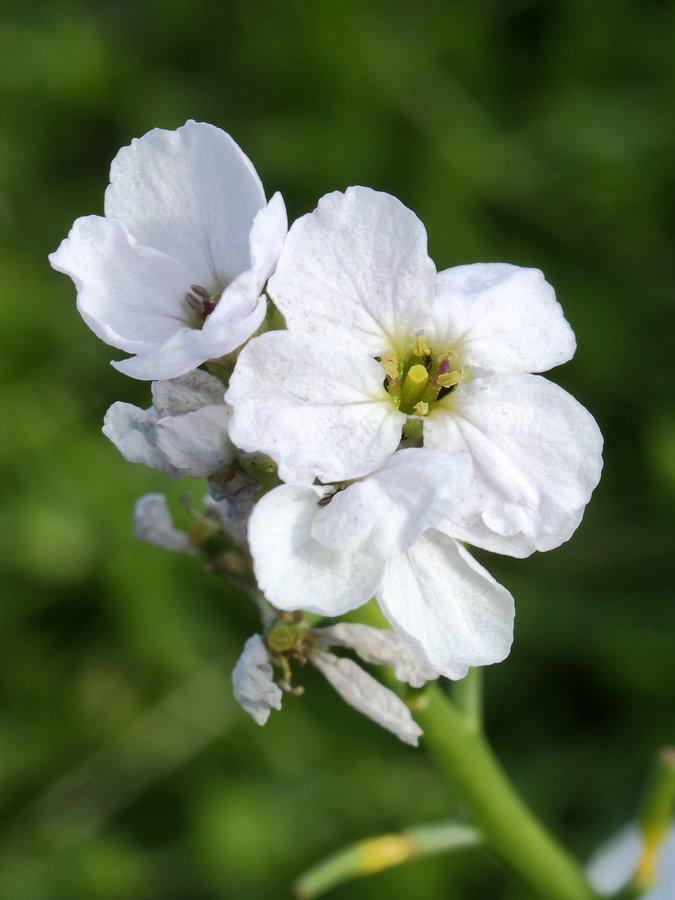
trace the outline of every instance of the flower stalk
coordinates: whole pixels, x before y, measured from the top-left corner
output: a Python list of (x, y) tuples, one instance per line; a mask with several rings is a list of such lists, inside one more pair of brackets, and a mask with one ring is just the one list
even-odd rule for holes
[(484, 835), (486, 844), (543, 900), (593, 900), (596, 896), (589, 886), (581, 869), (571, 855), (561, 847), (536, 819), (515, 791), (491, 750), (474, 716), (459, 712), (435, 684), (426, 689), (423, 707), (415, 710), (415, 718), (424, 730), (423, 743), (442, 771), (459, 789), (473, 811), (475, 823)]
[(482, 694), (483, 684), (483, 673), (481, 667), (472, 667), (465, 678), (455, 683), (453, 690), (453, 698), (455, 706), (464, 714), (467, 726), (471, 726), (476, 730), (481, 730), (483, 718), (483, 698)]

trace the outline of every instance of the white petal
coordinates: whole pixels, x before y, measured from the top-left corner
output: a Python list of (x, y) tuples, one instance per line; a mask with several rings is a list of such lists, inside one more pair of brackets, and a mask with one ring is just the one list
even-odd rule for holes
[(167, 460), (157, 445), (157, 419), (154, 410), (142, 410), (130, 404), (116, 401), (108, 410), (105, 416), (102, 431), (112, 442), (128, 461), (142, 464), (164, 472), (173, 478), (180, 474)]
[(149, 494), (143, 496), (137, 501), (134, 512), (135, 533), (137, 538), (144, 541), (171, 551), (195, 555), (197, 551), (186, 533), (173, 528), (173, 521), (166, 497), (161, 494)]
[(229, 135), (212, 125), (190, 121), (175, 131), (154, 129), (119, 151), (111, 166), (110, 183), (105, 196), (105, 216), (119, 219), (139, 241), (181, 261), (190, 272), (193, 282), (215, 291), (231, 281), (250, 265), (248, 237), (255, 214), (265, 205), (264, 191), (252, 164)]
[(319, 510), (312, 528), (312, 535), (325, 546), (383, 557), (394, 556), (406, 551), (425, 530), (441, 522), (467, 495), (471, 478), (471, 463), (468, 455), (437, 450), (405, 449), (397, 452), (378, 470), (334, 495), (327, 506)]
[(230, 412), (224, 404), (208, 406), (182, 416), (168, 417), (159, 420), (157, 424), (157, 446), (169, 464), (179, 470), (181, 475), (192, 477), (207, 477), (228, 465), (233, 460), (233, 448), (229, 440), (227, 431)]
[(629, 825), (623, 829), (613, 838), (596, 852), (586, 867), (586, 872), (592, 886), (599, 894), (608, 896), (617, 892), (627, 884), (636, 871), (642, 850), (642, 840), (635, 825)]
[(337, 192), (324, 196), (315, 211), (297, 220), (290, 229), (276, 272), (269, 283), (269, 293), (283, 313), (290, 329), (319, 335), (336, 343), (373, 356), (396, 345), (401, 338), (411, 343), (416, 331), (429, 325), (434, 292), (435, 268), (427, 253), (427, 239), (424, 227), (415, 214), (390, 195), (362, 187), (350, 187), (344, 194)]
[(257, 583), (267, 598), (276, 608), (289, 611), (301, 609), (329, 616), (336, 616), (360, 606), (370, 599), (381, 577), (383, 564), (375, 558), (328, 549), (311, 537), (311, 524), (319, 508), (317, 503), (326, 491), (315, 487), (282, 485), (263, 496), (254, 508), (249, 521), (248, 536)]
[[(637, 825), (629, 824), (596, 852), (587, 865), (586, 870), (590, 884), (601, 896), (612, 896), (629, 883), (638, 868), (644, 845)], [(675, 895), (675, 824), (671, 826), (658, 852), (655, 882), (645, 893), (640, 895), (641, 900), (671, 900)]]
[(530, 538), (521, 532), (513, 535), (504, 536), (493, 531), (479, 518), (475, 518), (470, 525), (462, 525), (449, 518), (440, 523), (437, 528), (455, 539), (494, 553), (520, 558), (526, 558), (536, 551), (545, 552), (559, 546), (570, 538), (582, 521), (585, 507), (575, 512), (570, 512), (561, 528), (553, 535), (542, 535)]
[(675, 825), (671, 827), (661, 849), (658, 870), (657, 885), (645, 896), (645, 900), (671, 900), (675, 893)]
[(361, 476), (376, 468), (398, 447), (405, 416), (395, 408), (383, 387), (383, 372), (378, 363), (365, 356), (336, 348), (325, 342), (286, 331), (272, 331), (253, 340), (241, 351), (225, 398), (234, 409), (230, 430), (232, 442), (245, 451), (260, 451), (272, 457), (278, 465), (280, 477), (286, 482), (340, 481)]
[(357, 623), (340, 622), (332, 626), (315, 629), (315, 634), (319, 635), (321, 641), (330, 645), (339, 645), (352, 648), (364, 662), (393, 667), (396, 678), (416, 688), (422, 687), (425, 683), (438, 677), (438, 673), (421, 662), (394, 632)]
[(208, 334), (229, 334), (233, 328), (238, 327), (238, 322), (252, 315), (261, 314), (260, 319), (240, 343), (250, 336), (260, 325), (266, 309), (265, 301), (259, 299), (264, 286), (275, 267), (287, 232), (287, 217), (284, 203), (280, 194), (276, 193), (267, 205), (256, 214), (249, 236), (249, 246), (250, 262), (248, 268), (226, 287), (214, 311), (205, 322), (204, 329)]
[(256, 330), (264, 317), (265, 301), (261, 297), (252, 313), (245, 312), (243, 318), (232, 318), (230, 331), (214, 334), (203, 329), (199, 330), (187, 326), (178, 330), (162, 346), (151, 352), (125, 360), (111, 363), (117, 370), (131, 377), (143, 380), (171, 379), (185, 374), (210, 359), (215, 359), (236, 349)]
[(480, 521), (478, 543), (482, 525), (504, 537), (515, 536), (517, 545), (522, 534), (538, 549), (549, 549), (567, 540), (599, 479), (602, 466), (602, 438), (595, 420), (573, 397), (556, 385), (538, 376), (521, 374), (480, 378), (461, 386), (432, 412), (425, 423), (425, 445), (470, 453), (474, 466), (474, 480), (468, 498), (461, 509), (452, 513), (451, 518), (467, 530)]
[(257, 634), (248, 639), (232, 673), (233, 691), (236, 700), (258, 725), (264, 726), (272, 709), (281, 710), (282, 692), (273, 680), (273, 668), (269, 661), (268, 653), (262, 638)]
[(78, 309), (89, 327), (106, 343), (131, 353), (150, 353), (187, 327), (189, 308), (184, 296), (192, 280), (189, 273), (179, 262), (164, 254), (139, 244), (119, 222), (95, 216), (77, 219), (67, 237), (49, 258), (53, 268), (70, 276), (76, 284)]
[(545, 371), (572, 358), (576, 347), (574, 335), (555, 297), (555, 293), (540, 271), (506, 264), (475, 264), (455, 267), (439, 273), (436, 285), (435, 314), (438, 334), (448, 346), (459, 346), (462, 364), (492, 372), (509, 373)]
[(184, 330), (152, 355), (141, 359), (134, 359), (115, 364), (120, 371), (137, 378), (166, 377), (188, 371), (203, 362), (232, 352), (244, 344), (259, 327), (265, 317), (267, 302), (261, 292), (276, 262), (287, 228), (285, 208), (281, 196), (276, 193), (269, 204), (257, 213), (250, 234), (250, 267), (243, 271), (224, 290), (213, 313), (207, 318), (201, 330)]
[(514, 611), (513, 599), (508, 591), (497, 583), (467, 552), (463, 547), (439, 531), (430, 530), (406, 554), (388, 561), (382, 583), (375, 594), (385, 615), (401, 638), (415, 654), (433, 669), (451, 679), (461, 679), (471, 667), (499, 662), (507, 656), (512, 642)]
[(196, 370), (177, 378), (157, 381), (152, 384), (153, 406), (159, 418), (167, 416), (175, 416), (195, 411), (209, 405), (224, 404), (224, 387), (221, 381), (213, 376), (201, 370)]
[(413, 746), (417, 746), (419, 737), (424, 733), (412, 718), (410, 711), (400, 698), (363, 670), (350, 659), (336, 657), (330, 653), (317, 652), (310, 657), (312, 662), (347, 703), (384, 728), (396, 735), (400, 740)]

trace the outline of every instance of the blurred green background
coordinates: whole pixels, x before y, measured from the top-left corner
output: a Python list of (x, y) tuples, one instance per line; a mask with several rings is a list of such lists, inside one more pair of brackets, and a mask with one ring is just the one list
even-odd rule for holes
[[(576, 358), (552, 376), (594, 412), (606, 437), (606, 471), (581, 527), (568, 546), (526, 561), (489, 559), (489, 569), (516, 594), (517, 638), (509, 660), (486, 673), (488, 730), (510, 773), (534, 807), (583, 858), (633, 813), (643, 778), (656, 747), (675, 740), (675, 611), (673, 579), (675, 497), (674, 316), (675, 5), (650, 0), (419, 2), (171, 0), (44, 0), (31, 4), (5, 0), (0, 15), (0, 247), (2, 552), (0, 756), (0, 897), (10, 900), (269, 900), (290, 897), (290, 881), (307, 865), (348, 841), (445, 816), (448, 790), (431, 763), (340, 703), (314, 673), (306, 673), (307, 693), (260, 729), (233, 703), (228, 675), (246, 637), (258, 627), (252, 610), (191, 561), (133, 541), (130, 516), (136, 496), (154, 490), (200, 495), (200, 482), (176, 483), (124, 460), (99, 432), (103, 413), (117, 399), (148, 405), (148, 387), (117, 374), (107, 363), (120, 354), (99, 342), (78, 318), (71, 281), (49, 270), (47, 259), (78, 215), (101, 212), (109, 164), (119, 147), (153, 127), (174, 128), (192, 116), (229, 130), (254, 162), (269, 193), (282, 190), (292, 218), (311, 209), (324, 192), (360, 183), (395, 193), (425, 221), (438, 268), (474, 261), (506, 261), (544, 269), (579, 338)], [(526, 893), (480, 851), (415, 863), (333, 891), (339, 898), (526, 898)]]

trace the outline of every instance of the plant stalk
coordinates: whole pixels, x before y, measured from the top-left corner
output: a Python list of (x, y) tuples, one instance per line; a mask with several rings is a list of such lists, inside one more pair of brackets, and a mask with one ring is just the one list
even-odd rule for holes
[(429, 753), (450, 781), (457, 786), (473, 812), (475, 823), (482, 832), (488, 849), (492, 849), (531, 889), (542, 900), (593, 900), (596, 896), (589, 886), (581, 868), (570, 854), (560, 846), (536, 819), (513, 788), (489, 746), (474, 716), (460, 713), (435, 683), (424, 694), (425, 706), (414, 710), (415, 718), (424, 730), (423, 741)]

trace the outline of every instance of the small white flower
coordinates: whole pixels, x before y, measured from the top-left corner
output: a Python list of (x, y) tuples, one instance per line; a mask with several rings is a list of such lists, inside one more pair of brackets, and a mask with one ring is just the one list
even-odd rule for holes
[(453, 534), (479, 546), (519, 556), (553, 547), (567, 540), (579, 522), (601, 471), (601, 437), (593, 417), (563, 389), (535, 374), (572, 358), (575, 340), (552, 290), (540, 271), (503, 264), (475, 264), (437, 272), (427, 253), (426, 231), (417, 217), (392, 196), (359, 187), (323, 197), (316, 211), (294, 222), (267, 290), (285, 317), (289, 330), (266, 333), (248, 344), (240, 356), (226, 397), (234, 409), (230, 432), (233, 442), (242, 449), (266, 452), (278, 463), (280, 477), (289, 483), (338, 482), (363, 476), (379, 467), (399, 446), (402, 435), (423, 438), (424, 447), (459, 451), (474, 461), (474, 482), (463, 506), (453, 509)]
[(233, 689), (235, 698), (245, 711), (249, 713), (256, 723), (261, 726), (266, 723), (272, 709), (281, 710), (282, 692), (273, 679), (273, 670), (265, 643), (260, 635), (254, 635), (247, 640), (243, 651), (232, 672)]
[[(279, 621), (271, 630), (269, 641), (276, 644), (283, 643), (284, 651), (271, 654), (262, 637), (256, 634), (247, 641), (244, 650), (233, 671), (233, 681), (235, 698), (260, 726), (265, 724), (272, 708), (280, 710), (282, 693), (273, 678), (272, 660), (286, 669), (286, 677), (281, 685), (287, 692), (301, 694), (304, 688), (291, 688), (288, 678), (290, 674), (289, 657), (315, 666), (348, 704), (407, 743), (416, 746), (422, 731), (414, 721), (409, 709), (402, 700), (350, 659), (341, 658), (324, 649), (324, 645), (342, 642), (329, 636), (329, 629), (311, 629), (300, 623), (291, 626)], [(387, 646), (385, 653), (397, 652), (404, 656), (408, 653), (392, 634), (384, 631), (378, 636), (378, 629), (371, 628), (369, 637), (353, 635), (359, 644), (363, 639), (370, 647)], [(416, 679), (419, 687), (436, 675), (430, 671), (427, 678), (422, 678), (423, 668), (417, 663)], [(378, 658), (377, 662), (389, 665), (388, 661)], [(413, 671), (413, 663), (409, 660), (409, 671)], [(352, 626), (358, 629), (366, 626)]]
[(162, 494), (149, 494), (141, 497), (137, 500), (134, 512), (134, 523), (136, 537), (141, 540), (173, 552), (179, 552), (194, 556), (198, 551), (188, 534), (175, 528), (166, 497)]
[[(622, 829), (617, 835), (594, 854), (587, 867), (588, 878), (595, 891), (603, 896), (613, 895), (626, 886), (636, 874), (644, 853), (644, 843), (637, 825), (631, 824)], [(655, 877), (652, 886), (641, 896), (641, 900), (671, 900), (675, 895), (675, 825), (672, 825), (661, 846), (655, 864)]]
[(233, 448), (228, 437), (229, 411), (224, 402), (224, 387), (218, 379), (199, 369), (174, 379), (152, 383), (153, 406), (145, 411), (127, 403), (117, 402), (111, 406), (105, 416), (103, 432), (115, 445), (129, 462), (141, 463), (164, 472), (172, 477), (207, 477), (228, 465), (233, 460)]
[(257, 582), (268, 600), (280, 610), (302, 609), (328, 616), (337, 616), (359, 607), (375, 595), (386, 617), (404, 644), (432, 670), (455, 680), (464, 677), (470, 667), (501, 661), (508, 654), (512, 640), (514, 611), (513, 598), (454, 540), (442, 521), (448, 508), (461, 501), (470, 484), (471, 467), (467, 456), (438, 450), (401, 450), (376, 472), (335, 493), (331, 486), (281, 485), (258, 501), (249, 520), (248, 536)]
[(120, 151), (111, 165), (110, 183), (105, 196), (105, 217), (89, 216), (76, 220), (68, 237), (50, 257), (52, 267), (70, 276), (76, 284), (78, 308), (89, 327), (106, 343), (136, 356), (113, 364), (123, 373), (145, 380), (176, 378), (206, 361), (227, 354), (243, 344), (261, 324), (267, 306), (260, 294), (276, 263), (287, 228), (285, 208), (279, 193), (267, 204), (261, 182), (250, 161), (226, 133), (211, 125), (190, 121), (174, 132), (155, 128)]

